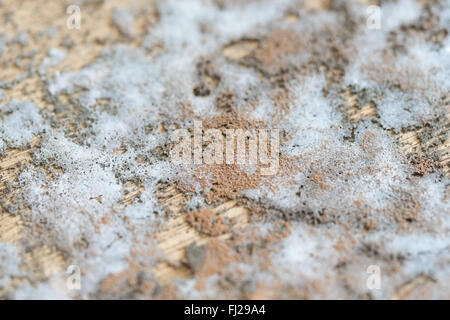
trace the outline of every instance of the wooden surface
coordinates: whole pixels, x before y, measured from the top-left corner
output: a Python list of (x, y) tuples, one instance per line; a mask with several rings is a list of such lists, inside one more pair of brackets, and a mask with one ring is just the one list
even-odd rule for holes
[[(49, 49), (59, 47), (61, 40), (68, 36), (75, 44), (57, 70), (76, 71), (91, 63), (103, 48), (114, 43), (125, 43), (132, 46), (139, 45), (143, 35), (151, 24), (155, 22), (156, 17), (149, 15), (137, 18), (134, 38), (124, 38), (117, 29), (111, 25), (110, 18), (112, 8), (129, 6), (131, 1), (108, 1), (99, 6), (94, 3), (82, 9), (82, 27), (79, 31), (66, 29), (66, 18), (65, 9), (71, 1), (12, 1), (3, 1), (3, 5), (0, 9), (0, 17), (11, 11), (15, 12), (14, 19), (16, 23), (6, 25), (6, 30), (0, 30), (10, 37), (15, 36), (20, 30), (26, 30), (30, 36), (27, 47), (19, 46), (2, 57), (1, 80), (7, 83), (26, 70), (13, 66), (5, 67), (5, 61), (12, 61), (24, 51), (31, 48), (39, 50), (37, 61), (42, 60)], [(178, 263), (184, 258), (184, 248), (191, 243), (206, 243), (210, 238), (200, 234), (186, 223), (185, 217), (179, 216), (168, 222), (167, 226), (157, 237), (161, 247), (173, 266), (166, 263), (159, 264), (154, 270), (157, 280), (163, 284), (169, 283), (176, 277), (188, 277), (192, 274), (189, 268)], [(43, 245), (32, 249), (25, 258), (26, 264), (25, 269), (32, 272), (32, 278), (17, 278), (6, 288), (0, 289), (0, 297), (24, 283), (36, 284), (48, 278), (53, 274), (65, 270), (69, 266), (63, 254), (55, 247)], [(7, 150), (6, 155), (0, 159), (0, 198), (8, 204), (17, 190), (9, 190), (8, 185), (13, 182), (31, 159), (30, 153), (36, 146), (32, 146), (27, 150)], [(35, 76), (27, 79), (10, 90), (5, 89), (6, 101), (13, 99), (31, 100), (42, 108), (50, 108), (54, 107), (44, 100), (43, 86), (39, 78)], [(19, 244), (28, 228), (20, 214), (15, 216), (0, 211), (0, 242), (10, 242)], [(161, 191), (159, 197), (167, 210), (177, 213), (183, 205), (185, 198), (173, 185)], [(246, 210), (236, 206), (236, 201), (229, 201), (213, 209), (223, 212), (225, 216), (238, 218), (235, 229), (246, 223)], [(31, 37), (44, 29), (57, 26), (57, 36), (40, 42)], [(140, 193), (139, 187), (129, 193), (121, 200), (120, 204), (130, 204)], [(133, 4), (147, 4), (149, 1), (133, 1)], [(226, 234), (219, 237), (224, 238), (230, 235)], [(40, 139), (36, 136), (35, 143)]]
[[(7, 24), (6, 30), (1, 30), (11, 37), (21, 30), (25, 30), (32, 35), (47, 27), (58, 26), (57, 36), (39, 42), (31, 37), (26, 49), (32, 48), (40, 50), (37, 59), (42, 59), (48, 49), (59, 46), (61, 39), (70, 34), (75, 49), (70, 50), (68, 56), (57, 70), (76, 71), (89, 64), (106, 45), (122, 42), (131, 45), (139, 45), (142, 33), (158, 18), (150, 16), (138, 17), (135, 37), (125, 39), (110, 23), (109, 15), (112, 7), (128, 5), (129, 1), (107, 1), (100, 10), (95, 3), (89, 5), (88, 10), (83, 10), (83, 27), (80, 31), (68, 30), (65, 26), (66, 20), (65, 7), (68, 2), (32, 0), (28, 1), (5, 0), (0, 8), (0, 16), (4, 17), (9, 11), (14, 11), (16, 24)], [(192, 243), (203, 244), (215, 238), (230, 238), (231, 232), (215, 237), (201, 234), (188, 224), (185, 216), (178, 214), (186, 199), (176, 186), (164, 186), (159, 195), (160, 202), (171, 214), (171, 218), (157, 236), (158, 244), (170, 261), (158, 264), (154, 269), (156, 280), (162, 284), (168, 284), (177, 277), (187, 278), (192, 276), (192, 270), (182, 262), (185, 261), (185, 248)], [(17, 278), (0, 291), (0, 297), (24, 283), (36, 284), (49, 278), (52, 274), (65, 270), (68, 265), (63, 253), (56, 248), (43, 245), (34, 248), (26, 254), (24, 268), (32, 272), (32, 277)], [(440, 164), (444, 169), (449, 178), (450, 144), (449, 138), (443, 143), (433, 143), (445, 135), (445, 131), (433, 133), (435, 141), (420, 141), (419, 133), (427, 128), (397, 134), (392, 133), (404, 155), (414, 152), (429, 154), (433, 151), (438, 151)], [(6, 155), (0, 159), (0, 197), (6, 205), (17, 191), (8, 186), (27, 165), (31, 158), (30, 152), (36, 147), (35, 143), (26, 150), (7, 150)], [(3, 90), (8, 100), (15, 98), (34, 101), (39, 107), (50, 109), (54, 106), (44, 100), (43, 86), (39, 77), (35, 76), (27, 79), (14, 88)], [(10, 242), (20, 244), (29, 227), (20, 214), (15, 216), (0, 211), (0, 242)], [(348, 101), (344, 111), (352, 122), (357, 123), (363, 119), (377, 117), (377, 111), (374, 105), (357, 106), (354, 92), (343, 93)], [(235, 220), (233, 228), (237, 230), (248, 223), (248, 210), (238, 206), (236, 200), (223, 203), (211, 209)], [(225, 48), (224, 55), (240, 57), (255, 46), (249, 41), (235, 48)], [(0, 65), (2, 70), (1, 81), (8, 81), (24, 71), (21, 67)], [(130, 192), (121, 200), (121, 204), (129, 204), (140, 192), (140, 188), (135, 186), (134, 191)], [(11, 52), (2, 60), (12, 60), (25, 49), (19, 46)], [(414, 288), (414, 283), (399, 289), (397, 298), (401, 298)], [(450, 123), (450, 102), (447, 98), (447, 124)], [(36, 137), (35, 142), (40, 138)]]

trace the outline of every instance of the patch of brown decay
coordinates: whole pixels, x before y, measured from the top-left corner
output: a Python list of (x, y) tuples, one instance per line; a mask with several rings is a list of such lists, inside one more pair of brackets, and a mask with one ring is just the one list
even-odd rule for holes
[(230, 60), (239, 63), (244, 66), (252, 68), (256, 70), (269, 80), (270, 84), (275, 87), (286, 88), (285, 84), (290, 80), (294, 78), (298, 72), (298, 67), (287, 61), (288, 57), (299, 53), (304, 49), (304, 45), (297, 31), (289, 29), (278, 29), (269, 34), (264, 38), (257, 40), (242, 39), (231, 43), (224, 48), (224, 55)]
[(217, 236), (224, 233), (229, 231), (231, 227), (225, 220), (222, 216), (214, 213), (211, 209), (207, 208), (203, 208), (197, 211), (186, 215), (186, 222), (199, 232), (211, 236)]
[(130, 299), (160, 298), (164, 293), (165, 289), (160, 288), (155, 280), (151, 270), (153, 262), (162, 260), (161, 252), (149, 242), (135, 239), (134, 245), (141, 244), (143, 249), (137, 249), (133, 250), (127, 260), (129, 267), (121, 272), (109, 275), (102, 281), (98, 290), (93, 297), (99, 297), (113, 299), (119, 297)]
[[(224, 52), (226, 56), (231, 49), (236, 49), (240, 54), (234, 54), (230, 60), (238, 62), (242, 65), (255, 69), (270, 81), (272, 86), (286, 89), (286, 83), (300, 74), (307, 74), (313, 72), (325, 73), (328, 81), (327, 90), (333, 86), (340, 86), (345, 73), (345, 68), (349, 61), (349, 54), (351, 50), (351, 40), (358, 29), (358, 22), (354, 20), (349, 4), (345, 2), (334, 2), (333, 11), (339, 13), (338, 22), (339, 28), (325, 24), (313, 33), (300, 36), (296, 30), (290, 29), (276, 29), (260, 40), (254, 40), (249, 43), (253, 45), (245, 45), (247, 40), (242, 39), (225, 47)], [(333, 1), (311, 1), (307, 6), (313, 11), (319, 8), (331, 8)], [(299, 61), (293, 62), (289, 61), (290, 56), (295, 58)], [(309, 60), (302, 61), (303, 57)], [(237, 50), (242, 47), (245, 49)]]
[(327, 178), (326, 177), (324, 174), (313, 174), (315, 175), (311, 176), (311, 181), (318, 185), (322, 190), (325, 190), (330, 189), (330, 185), (324, 182), (323, 180)]
[[(200, 184), (204, 192), (208, 202), (212, 202), (221, 198), (235, 199), (240, 192), (244, 190), (257, 188), (261, 185), (267, 185), (274, 188), (277, 187), (272, 184), (273, 177), (261, 175), (261, 170), (265, 165), (257, 163), (254, 171), (249, 172), (246, 167), (236, 164), (201, 164), (189, 169), (187, 173), (192, 176), (192, 180), (181, 181), (183, 189), (194, 191), (196, 184)], [(219, 129), (225, 137), (227, 129), (255, 130), (265, 128), (265, 123), (258, 120), (249, 121), (234, 110), (232, 94), (228, 92), (218, 98), (217, 103), (229, 111), (217, 116), (210, 118), (204, 119), (202, 123), (204, 130), (213, 129)], [(277, 155), (279, 158), (279, 170), (276, 176), (287, 176), (296, 169), (289, 159), (282, 155)], [(226, 148), (224, 144), (224, 153)], [(235, 152), (237, 147), (235, 144)], [(274, 157), (274, 155), (269, 156)]]
[(268, 95), (275, 104), (277, 112), (276, 117), (274, 120), (276, 124), (283, 119), (289, 114), (290, 108), (293, 103), (294, 95), (290, 89), (282, 86), (288, 81), (284, 78), (280, 83), (280, 89), (276, 90)]
[[(260, 176), (256, 174), (247, 173), (246, 170), (237, 164), (217, 164), (213, 165), (200, 165), (195, 171), (195, 178), (201, 183), (204, 188), (212, 188), (208, 195), (208, 199), (224, 197), (234, 198), (237, 193), (248, 188), (256, 188), (260, 182)], [(209, 119), (205, 119), (203, 123), (205, 129), (219, 129), (225, 135), (227, 129), (240, 129), (245, 130), (254, 129), (262, 127), (262, 122), (254, 121), (249, 121), (240, 115), (232, 109), (231, 111)], [(232, 107), (230, 100), (227, 107)]]
[(240, 129), (244, 130), (255, 129), (264, 129), (265, 125), (263, 121), (255, 120), (250, 121), (241, 115), (235, 110), (232, 97), (229, 92), (225, 94), (229, 97), (222, 98), (221, 103), (225, 99), (227, 100), (226, 103), (227, 108), (230, 108), (229, 112), (226, 112), (220, 115), (209, 118), (203, 120), (203, 129), (217, 129), (221, 130), (225, 134), (225, 129)]
[[(200, 184), (205, 192), (205, 197), (208, 202), (213, 202), (220, 199), (235, 199), (242, 191), (250, 189), (255, 189), (263, 185), (267, 186), (271, 189), (276, 191), (277, 185), (273, 182), (274, 177), (266, 176), (262, 175), (259, 168), (253, 173), (249, 173), (239, 165), (235, 164), (223, 164), (221, 165), (201, 165), (194, 169), (193, 175), (193, 179)], [(298, 168), (294, 165), (286, 158), (281, 155), (277, 177), (283, 176), (288, 179), (292, 172), (298, 171)]]
[(272, 71), (277, 71), (286, 66), (283, 59), (288, 55), (299, 53), (303, 46), (303, 44), (298, 33), (293, 30), (276, 30), (267, 37), (253, 53), (254, 58), (270, 73), (275, 73)]
[[(101, 284), (99, 293), (103, 296), (106, 295), (106, 296), (115, 294), (120, 293), (121, 296), (128, 296), (131, 292), (126, 292), (123, 290), (135, 291), (140, 290), (141, 282), (138, 276), (141, 269), (136, 263), (130, 261), (130, 267), (123, 271), (115, 274), (111, 274), (104, 279)], [(155, 284), (150, 282), (146, 284), (146, 291), (153, 289)]]
[(257, 188), (261, 183), (261, 177), (259, 173), (250, 174), (248, 173), (238, 165), (234, 164), (229, 165), (224, 164), (222, 165), (202, 165), (194, 171), (194, 179), (200, 183), (204, 190), (208, 190), (206, 195), (207, 201), (213, 201), (222, 198), (234, 199), (242, 190)]
[(393, 207), (394, 208), (388, 207), (386, 212), (389, 212), (399, 225), (399, 229), (405, 228), (409, 228), (411, 223), (421, 220), (420, 209), (421, 209), (421, 205), (418, 199), (417, 195), (401, 190), (393, 190), (396, 197)]
[(234, 109), (235, 99), (234, 95), (232, 91), (225, 91), (220, 94), (216, 99), (216, 108), (220, 111), (226, 112), (230, 112)]
[(199, 84), (195, 86), (193, 91), (195, 96), (209, 96), (213, 89), (217, 88), (220, 81), (220, 77), (215, 68), (209, 59), (202, 58), (196, 67), (199, 80)]
[(413, 166), (414, 170), (414, 175), (421, 176), (423, 176), (434, 172), (439, 168), (439, 164), (438, 160), (432, 157), (427, 157), (426, 155), (422, 155), (418, 153), (412, 153), (408, 155), (408, 159)]

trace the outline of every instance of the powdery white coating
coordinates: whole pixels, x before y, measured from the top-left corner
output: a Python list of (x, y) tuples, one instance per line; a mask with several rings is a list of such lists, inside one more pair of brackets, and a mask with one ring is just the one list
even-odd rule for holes
[(358, 128), (355, 135), (356, 143), (350, 143), (343, 141), (330, 129), (330, 136), (317, 134), (312, 131), (307, 131), (295, 136), (283, 146), (289, 155), (299, 157), (297, 164), (305, 170), (296, 177), (298, 181), (297, 185), (285, 184), (276, 191), (249, 191), (245, 195), (266, 201), (271, 201), (281, 209), (296, 211), (305, 201), (310, 209), (317, 210), (324, 208), (345, 212), (358, 207), (353, 202), (360, 200), (374, 209), (381, 209), (387, 206), (391, 200), (389, 198), (395, 188), (402, 188), (406, 182), (407, 168), (402, 162), (400, 155), (396, 153), (392, 140), (382, 131), (366, 123), (362, 123)]
[(34, 220), (46, 223), (52, 231), (60, 240), (60, 245), (69, 249), (71, 244), (84, 238), (89, 241), (91, 236), (95, 233), (94, 223), (98, 222), (111, 208), (112, 204), (118, 201), (121, 195), (121, 187), (117, 183), (111, 171), (103, 170), (99, 167), (91, 165), (86, 172), (82, 169), (74, 169), (62, 175), (50, 183), (46, 182), (42, 176), (40, 178), (31, 176), (26, 172), (21, 175), (20, 180), (24, 182), (24, 188), (27, 193), (27, 201), (32, 205)]
[[(404, 276), (413, 279), (424, 275), (439, 283), (443, 280), (443, 283), (438, 285), (434, 290), (432, 297), (437, 298), (439, 295), (439, 290), (446, 290), (447, 283), (444, 279), (448, 279), (450, 272), (448, 267), (449, 261), (449, 247), (447, 234), (448, 230), (444, 234), (439, 234), (425, 230), (420, 232), (418, 230), (413, 233), (393, 234), (378, 232), (365, 236), (363, 241), (369, 246), (376, 248), (380, 256), (389, 257), (395, 257), (402, 260), (402, 272)], [(383, 262), (380, 264), (377, 262), (382, 269), (390, 267)], [(382, 299), (384, 292), (379, 292), (378, 297)], [(383, 283), (383, 291), (385, 291), (387, 284)], [(393, 278), (394, 282), (402, 280)]]
[(0, 245), (0, 287), (7, 287), (11, 277), (18, 276), (23, 276), (26, 274), (20, 267), (22, 263), (21, 253), (19, 247), (12, 243), (5, 243), (1, 242)]
[[(436, 108), (442, 96), (450, 91), (450, 54), (441, 49), (439, 50), (432, 50), (429, 46), (417, 45), (409, 49), (409, 55), (400, 57), (396, 62), (395, 77), (403, 77), (402, 82), (409, 86), (406, 92), (399, 92), (394, 89), (385, 90), (383, 97), (378, 105), (379, 113), (383, 127), (399, 129), (409, 125), (418, 124), (436, 117), (442, 110)], [(394, 82), (398, 79), (389, 79), (388, 81)]]
[(116, 25), (121, 33), (126, 36), (130, 36), (133, 33), (134, 29), (134, 18), (133, 13), (129, 10), (125, 8), (114, 8), (113, 10), (112, 17), (112, 21), (114, 25)]
[(415, 99), (409, 95), (402, 92), (393, 92), (381, 99), (378, 105), (378, 111), (382, 125), (386, 128), (393, 129), (394, 127), (397, 131), (401, 128), (420, 123), (436, 116), (429, 104), (423, 101)]
[(422, 206), (421, 211), (429, 225), (436, 229), (440, 233), (447, 235), (450, 231), (450, 216), (447, 214), (450, 210), (450, 202), (448, 198), (448, 179), (441, 182), (439, 178), (435, 175), (430, 175), (422, 180), (419, 185), (423, 192), (420, 199)]
[(72, 298), (69, 291), (65, 289), (66, 284), (64, 277), (54, 277), (47, 283), (40, 283), (35, 286), (27, 285), (22, 286), (20, 290), (14, 291), (13, 298), (17, 300), (68, 300)]
[[(210, 53), (233, 38), (238, 38), (255, 29), (275, 21), (282, 16), (283, 12), (292, 1), (283, 0), (275, 2), (271, 1), (251, 1), (247, 3), (237, 2), (231, 2), (225, 8), (221, 8), (213, 1), (208, 0), (204, 1), (189, 0), (181, 2), (174, 0), (162, 2), (158, 8), (161, 16), (161, 22), (149, 33), (148, 44), (153, 44), (157, 40), (164, 42), (164, 49), (180, 56), (185, 56), (185, 59), (192, 59), (202, 54)], [(202, 30), (202, 25), (208, 27)], [(261, 10), (262, 6), (266, 9)]]
[[(58, 247), (73, 253), (72, 262), (86, 272), (87, 276), (83, 278), (81, 295), (87, 297), (88, 293), (97, 290), (100, 282), (108, 275), (117, 273), (127, 268), (131, 249), (136, 250), (135, 238), (145, 237), (145, 233), (155, 228), (155, 214), (162, 212), (155, 197), (156, 182), (170, 178), (173, 170), (168, 162), (158, 160), (153, 155), (157, 147), (166, 142), (168, 134), (156, 131), (162, 115), (169, 113), (164, 107), (155, 104), (162, 99), (163, 87), (158, 69), (142, 52), (119, 46), (103, 53), (95, 63), (82, 70), (80, 74), (72, 73), (57, 76), (50, 84), (50, 91), (75, 93), (82, 88), (86, 91), (79, 97), (80, 104), (88, 110), (93, 108), (96, 99), (109, 98), (113, 109), (89, 111), (94, 123), (83, 131), (88, 135), (80, 145), (59, 131), (44, 134), (40, 147), (33, 155), (33, 165), (20, 174), (18, 184), (22, 187), (24, 200), (31, 205), (31, 216), (34, 222), (43, 222), (51, 231), (51, 236), (58, 240)], [(125, 188), (123, 182), (138, 179), (144, 189), (140, 197), (142, 203), (131, 204), (121, 215), (111, 215), (111, 210), (121, 210), (119, 202), (124, 195)], [(49, 163), (62, 170), (49, 179), (40, 167)], [(142, 227), (137, 236), (128, 229), (125, 220)], [(137, 157), (145, 157), (147, 161), (140, 163), (136, 162)], [(113, 153), (126, 145), (125, 153)], [(34, 291), (25, 291), (24, 295), (35, 296)], [(83, 243), (88, 243), (88, 249), (83, 249)]]
[(290, 82), (292, 93), (295, 97), (293, 100), (293, 109), (285, 123), (280, 124), (281, 127), (286, 126), (286, 129), (295, 130), (301, 132), (311, 130), (322, 132), (327, 131), (332, 131), (340, 125), (341, 119), (340, 115), (335, 109), (330, 100), (323, 97), (322, 91), (325, 87), (326, 83), (326, 78), (322, 75), (312, 75), (304, 78), (297, 82)]
[(306, 226), (299, 226), (292, 231), (291, 235), (284, 239), (280, 246), (280, 249), (275, 252), (272, 259), (280, 266), (277, 271), (277, 276), (281, 277), (284, 281), (300, 281), (310, 280), (314, 281), (318, 278), (325, 278), (330, 271), (330, 267), (336, 263), (338, 258), (333, 246), (334, 240), (322, 230), (314, 234), (310, 231), (312, 230)]
[(399, 0), (401, 1), (383, 3), (381, 7), (381, 29), (386, 33), (404, 24), (406, 24), (415, 20), (419, 17), (421, 12), (421, 8), (417, 1), (411, 0)]
[(26, 102), (13, 99), (12, 101), (0, 105), (0, 118), (2, 122), (2, 126), (0, 128), (0, 140), (2, 141), (3, 145), (0, 150), (4, 150), (5, 147), (16, 148), (22, 148), (33, 141), (32, 139), (45, 130), (49, 128), (43, 121), (39, 113), (39, 109), (31, 102)]
[[(381, 24), (381, 29), (364, 29), (353, 39), (354, 49), (345, 77), (348, 84), (360, 89), (370, 89), (378, 93), (377, 109), (383, 127), (397, 131), (411, 126), (418, 125), (443, 114), (444, 110), (438, 108), (442, 99), (450, 90), (449, 81), (450, 77), (449, 52), (445, 46), (441, 47), (426, 43), (420, 38), (410, 37), (404, 39), (405, 45), (404, 49), (391, 55), (388, 50), (389, 45), (388, 38), (389, 33), (403, 25), (414, 22), (420, 17), (421, 9), (415, 0), (404, 0), (396, 2), (384, 4), (381, 8), (382, 15)], [(446, 20), (445, 15), (441, 23)], [(445, 29), (449, 26), (444, 24)]]
[(46, 70), (51, 67), (54, 67), (60, 64), (65, 58), (67, 54), (67, 51), (58, 49), (52, 49), (48, 51), (47, 55), (43, 60), (39, 67), (39, 71), (42, 75)]
[(7, 43), (7, 37), (3, 35), (0, 35), (0, 57), (2, 57), (6, 49), (5, 50), (5, 46)]

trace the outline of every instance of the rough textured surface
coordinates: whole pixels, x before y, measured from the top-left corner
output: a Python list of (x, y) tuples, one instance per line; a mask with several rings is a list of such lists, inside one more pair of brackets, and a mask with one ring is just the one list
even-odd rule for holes
[[(252, 299), (345, 298), (368, 299), (450, 298), (449, 178), (450, 146), (450, 1), (385, 1), (234, 0), (138, 1), (125, 0), (33, 1), (2, 0), (0, 10), (0, 298), (103, 298), (237, 298)], [(192, 130), (194, 121), (202, 121), (204, 129), (264, 129), (280, 131), (279, 171), (273, 176), (261, 175), (261, 168), (238, 165), (175, 165), (168, 156), (175, 145), (169, 136), (177, 128)], [(366, 27), (367, 5), (381, 5), (381, 29), (370, 29)], [(81, 29), (68, 29), (66, 8), (73, 3), (81, 8)], [(381, 287), (375, 290), (366, 284), (373, 266), (381, 270)], [(79, 290), (66, 285), (74, 266), (81, 271)]]

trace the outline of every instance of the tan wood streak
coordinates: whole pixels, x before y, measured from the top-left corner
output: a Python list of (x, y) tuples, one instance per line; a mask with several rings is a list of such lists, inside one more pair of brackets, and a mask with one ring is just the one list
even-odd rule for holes
[(250, 55), (253, 50), (257, 48), (258, 44), (258, 41), (254, 40), (243, 40), (236, 42), (229, 45), (225, 47), (223, 51), (223, 55), (228, 59), (237, 61)]
[[(6, 184), (15, 180), (18, 172), (20, 169), (18, 163), (29, 160), (30, 156), (29, 150), (23, 150), (13, 149), (7, 151), (7, 156), (0, 160), (0, 199), (7, 202), (12, 196), (13, 191), (7, 190)], [(20, 215), (15, 216), (0, 210), (0, 242), (12, 242), (17, 243), (22, 237), (23, 220)]]
[(349, 109), (349, 116), (351, 121), (356, 122), (357, 122), (363, 119), (367, 119), (376, 116), (376, 108), (372, 104), (368, 104), (366, 105), (360, 109), (353, 108)]
[(38, 247), (34, 249), (30, 252), (25, 254), (26, 268), (38, 274), (43, 280), (58, 272), (64, 270), (66, 266), (66, 262), (61, 252), (54, 247), (49, 247), (45, 245), (44, 246)]
[(23, 222), (20, 216), (14, 216), (7, 213), (0, 213), (0, 242), (10, 242), (17, 243), (22, 238), (22, 234)]
[(408, 299), (408, 297), (412, 295), (415, 290), (424, 285), (432, 279), (426, 276), (422, 275), (421, 275), (406, 283), (402, 285), (398, 288), (397, 289), (392, 297), (393, 300), (399, 300)]
[(400, 150), (405, 154), (407, 154), (413, 152), (422, 152), (422, 147), (416, 131), (408, 131), (410, 132), (400, 133), (395, 136), (395, 137), (399, 144), (400, 148)]

